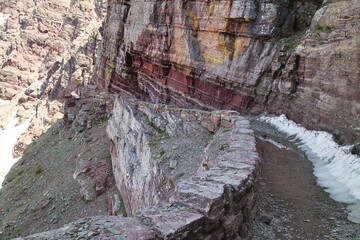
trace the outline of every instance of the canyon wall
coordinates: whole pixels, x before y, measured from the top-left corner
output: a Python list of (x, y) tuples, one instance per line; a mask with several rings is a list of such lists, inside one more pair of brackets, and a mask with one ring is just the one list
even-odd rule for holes
[(232, 0), (210, 1), (138, 1), (114, 0), (108, 2), (108, 13), (105, 24), (101, 52), (94, 77), (102, 87), (118, 93), (122, 91), (129, 92), (141, 99), (172, 104), (184, 107), (232, 109), (245, 113), (284, 113), (290, 118), (311, 128), (326, 130), (338, 135), (340, 140), (355, 141), (359, 134), (359, 69), (358, 62), (359, 50), (358, 46), (360, 5), (357, 0), (347, 1), (325, 1), (318, 11), (321, 1), (274, 1)]
[(11, 100), (14, 94), (31, 85), (37, 83), (34, 87), (37, 92), (33, 97), (46, 95), (56, 99), (58, 95), (63, 96), (63, 90), (71, 81), (88, 82), (95, 56), (96, 44), (100, 41), (98, 29), (101, 25), (101, 21), (106, 13), (106, 1), (98, 0), (94, 1), (84, 0), (79, 1), (67, 0), (58, 1), (50, 0), (38, 2), (30, 0), (22, 1), (2, 1), (0, 11), (6, 18), (0, 26), (1, 32), (0, 44), (1, 82), (1, 98)]

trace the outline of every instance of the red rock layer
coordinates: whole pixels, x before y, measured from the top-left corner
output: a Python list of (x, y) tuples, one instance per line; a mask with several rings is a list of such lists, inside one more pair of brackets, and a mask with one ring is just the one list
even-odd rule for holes
[(285, 35), (305, 27), (298, 22), (310, 19), (316, 8), (315, 4), (305, 1), (297, 1), (294, 5), (280, 4), (276, 1), (224, 1), (136, 1), (130, 6), (126, 1), (110, 2), (105, 28), (102, 55), (99, 59), (97, 73), (95, 77), (100, 85), (114, 92), (127, 91), (142, 99), (177, 105), (183, 107), (234, 109), (244, 113), (256, 113), (267, 112), (279, 114), (284, 113), (289, 117), (311, 128), (326, 130), (339, 135), (345, 141), (355, 141), (360, 134), (359, 107), (358, 36), (359, 31), (358, 22), (360, 4), (356, 1), (340, 1), (323, 6), (315, 15), (309, 31), (299, 33), (287, 39)]

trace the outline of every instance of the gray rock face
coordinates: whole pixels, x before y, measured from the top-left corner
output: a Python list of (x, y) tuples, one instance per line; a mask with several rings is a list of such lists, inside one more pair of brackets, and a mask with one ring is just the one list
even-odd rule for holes
[(141, 240), (146, 240), (157, 239), (154, 230), (151, 229), (143, 224), (139, 220), (132, 218), (126, 218), (110, 216), (96, 216), (88, 218), (84, 218), (69, 224), (62, 228), (21, 238), (16, 238), (19, 240), (26, 240), (35, 239), (39, 240), (56, 239), (62, 239), (66, 240), (77, 239), (93, 239), (98, 240), (105, 239), (109, 239), (113, 240), (118, 239)]
[(242, 19), (250, 21), (255, 21), (257, 17), (258, 12), (258, 7), (255, 1), (253, 0), (235, 0), (237, 1), (233, 1), (231, 8), (230, 14), (230, 18), (235, 19)]
[(225, 237), (230, 238), (240, 235), (245, 236), (247, 225), (252, 219), (255, 208), (254, 184), (257, 177), (257, 167), (260, 162), (256, 152), (254, 136), (248, 122), (239, 116), (237, 112), (227, 111), (218, 111), (210, 112), (187, 109), (181, 109), (159, 104), (153, 104), (122, 97), (115, 100), (114, 113), (109, 122), (107, 131), (112, 142), (111, 149), (114, 173), (118, 189), (123, 197), (127, 212), (133, 216), (140, 212), (139, 216), (144, 222), (158, 231), (167, 239), (183, 239), (186, 231), (193, 236), (200, 239), (205, 236), (212, 236), (220, 239)]
[(358, 105), (358, 93), (359, 87), (354, 85), (358, 80), (358, 28), (359, 2), (355, 0), (349, 1), (327, 1), (314, 16), (323, 1), (255, 1), (249, 0), (223, 1), (132, 1), (130, 6), (126, 1), (109, 2), (109, 12), (105, 25), (101, 52), (95, 77), (100, 85), (114, 92), (126, 91), (146, 100), (171, 104), (183, 107), (230, 109), (248, 113), (270, 112), (277, 114), (285, 113), (288, 117), (311, 128), (321, 129), (340, 135), (347, 141), (355, 141), (359, 133)]

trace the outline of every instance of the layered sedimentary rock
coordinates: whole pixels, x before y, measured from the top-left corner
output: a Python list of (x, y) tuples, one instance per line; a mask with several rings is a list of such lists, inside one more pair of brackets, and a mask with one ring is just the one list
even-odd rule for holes
[(204, 107), (208, 105), (219, 108), (232, 108), (247, 107), (255, 96), (254, 88), (258, 85), (262, 77), (270, 67), (277, 52), (277, 45), (264, 40), (283, 35), (283, 29), (290, 30), (294, 20), (288, 9), (289, 3), (281, 3), (274, 1), (224, 1), (133, 1), (130, 6), (124, 1), (114, 1), (109, 4), (110, 9), (105, 26), (104, 47), (101, 60), (103, 71), (100, 76), (99, 83), (116, 91), (120, 88), (150, 99), (154, 101), (158, 99), (184, 106), (193, 106)]
[[(346, 141), (353, 141), (359, 134), (359, 97), (358, 51), (358, 29), (359, 1), (326, 1), (324, 6), (313, 16), (321, 1), (262, 1), (240, 0), (204, 1), (117, 1), (108, 2), (109, 10), (104, 28), (104, 39), (95, 78), (101, 86), (115, 92), (127, 91), (143, 99), (174, 104), (185, 107), (234, 109), (243, 112), (260, 113), (266, 111), (274, 113), (285, 113), (291, 118), (312, 128), (320, 128), (342, 136)], [(312, 20), (311, 28), (305, 32)]]
[(311, 128), (320, 128), (340, 136), (340, 144), (344, 141), (355, 141), (360, 139), (360, 36), (360, 1), (331, 1), (335, 3), (327, 5), (322, 8), (315, 14), (310, 28), (306, 33), (296, 51), (293, 55), (299, 56), (299, 65), (298, 69), (299, 81), (296, 93), (290, 103), (291, 110), (285, 110), (291, 118), (298, 122), (302, 122), (307, 126)]

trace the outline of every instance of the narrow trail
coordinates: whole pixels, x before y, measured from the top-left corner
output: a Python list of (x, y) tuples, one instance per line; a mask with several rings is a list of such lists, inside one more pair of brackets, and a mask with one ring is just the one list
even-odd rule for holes
[[(259, 152), (263, 159), (261, 170), (261, 180), (258, 187), (259, 212), (251, 229), (251, 239), (336, 239), (347, 240), (360, 239), (360, 224), (355, 224), (348, 221), (347, 216), (346, 204), (336, 202), (330, 198), (328, 193), (322, 188), (316, 184), (316, 178), (313, 174), (313, 168), (312, 164), (301, 151), (287, 141), (285, 137), (274, 129), (268, 126), (255, 125), (255, 129), (257, 133), (257, 147)], [(269, 219), (271, 219), (270, 224), (265, 224)]]

